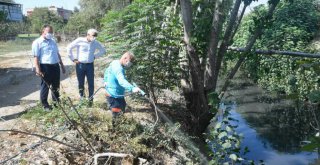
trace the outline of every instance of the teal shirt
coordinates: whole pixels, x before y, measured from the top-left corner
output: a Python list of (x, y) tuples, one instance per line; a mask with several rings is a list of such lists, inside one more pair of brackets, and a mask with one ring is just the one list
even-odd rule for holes
[(108, 83), (107, 84), (107, 86), (105, 88), (108, 94), (115, 98), (120, 98), (124, 97), (124, 94), (126, 90), (130, 92), (131, 92), (134, 87), (134, 86), (127, 81), (125, 75), (125, 70), (122, 65), (121, 65), (119, 60), (116, 60), (112, 61), (108, 68), (105, 70), (104, 77), (104, 82)]

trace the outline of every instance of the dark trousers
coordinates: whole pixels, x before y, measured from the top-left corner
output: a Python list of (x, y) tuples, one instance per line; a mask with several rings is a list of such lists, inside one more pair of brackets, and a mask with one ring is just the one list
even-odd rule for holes
[[(119, 115), (123, 114), (125, 112), (126, 102), (124, 98), (123, 97), (121, 98), (107, 97), (107, 101), (109, 105), (109, 107), (112, 112), (112, 124), (114, 128), (116, 126), (118, 122), (117, 122)], [(121, 109), (121, 111), (117, 112), (116, 113), (114, 109)]]
[[(94, 90), (94, 64), (92, 63), (80, 63), (76, 65), (76, 71), (78, 82), (79, 93), (81, 97), (83, 97), (85, 96), (84, 91), (84, 87), (85, 77), (87, 77), (88, 87), (89, 94), (89, 98), (92, 97)], [(89, 100), (91, 101), (94, 99), (92, 98)]]
[(54, 101), (59, 101), (59, 95), (60, 77), (60, 69), (59, 64), (40, 64), (41, 71), (44, 75), (43, 79), (41, 81), (40, 98), (41, 102), (44, 107), (49, 107), (48, 100), (47, 102), (49, 90), (50, 87), (52, 89), (51, 93), (53, 102)]
[[(124, 113), (125, 112), (126, 102), (124, 98), (123, 97), (121, 98), (107, 97), (107, 101), (109, 105), (109, 107), (112, 112), (112, 116), (115, 117), (119, 115), (120, 113)], [(121, 112), (115, 112), (114, 113), (113, 108), (117, 108), (121, 109)]]

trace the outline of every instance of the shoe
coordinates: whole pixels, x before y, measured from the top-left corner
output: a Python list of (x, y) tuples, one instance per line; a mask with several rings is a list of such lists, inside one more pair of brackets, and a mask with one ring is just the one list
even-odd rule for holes
[(93, 101), (89, 101), (88, 106), (88, 107), (92, 107), (93, 105)]
[(44, 111), (47, 112), (51, 112), (52, 111), (52, 107), (50, 106), (46, 106), (48, 107), (44, 107)]
[(57, 105), (61, 102), (57, 101), (59, 102), (54, 102), (53, 105), (54, 108), (59, 108), (59, 105)]

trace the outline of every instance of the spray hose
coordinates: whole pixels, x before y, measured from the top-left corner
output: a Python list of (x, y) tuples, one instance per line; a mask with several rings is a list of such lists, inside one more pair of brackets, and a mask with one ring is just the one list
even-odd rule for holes
[[(158, 110), (160, 110), (156, 105), (154, 101), (151, 97), (148, 97), (146, 93), (142, 90), (139, 88), (137, 84), (133, 82), (134, 83), (132, 83), (134, 87), (138, 87), (140, 90), (139, 89), (139, 94), (143, 97), (148, 100), (148, 102), (152, 104), (153, 105), (156, 117), (156, 120), (152, 127), (155, 127), (157, 125), (159, 118), (158, 114)], [(129, 93), (128, 93), (124, 95), (114, 95), (112, 96), (118, 97), (122, 97), (129, 96), (135, 93), (131, 92)], [(105, 87), (108, 88), (113, 88), (111, 87)]]

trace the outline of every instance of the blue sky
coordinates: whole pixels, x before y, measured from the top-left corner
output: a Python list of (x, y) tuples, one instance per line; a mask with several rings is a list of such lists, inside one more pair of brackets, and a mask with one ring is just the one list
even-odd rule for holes
[(79, 0), (13, 0), (16, 2), (14, 3), (22, 4), (23, 9), (23, 13), (26, 14), (26, 9), (31, 8), (40, 7), (44, 7), (53, 6), (51, 5), (58, 7), (62, 7), (66, 9), (73, 10), (76, 5), (79, 9), (78, 1), (79, 3)]

